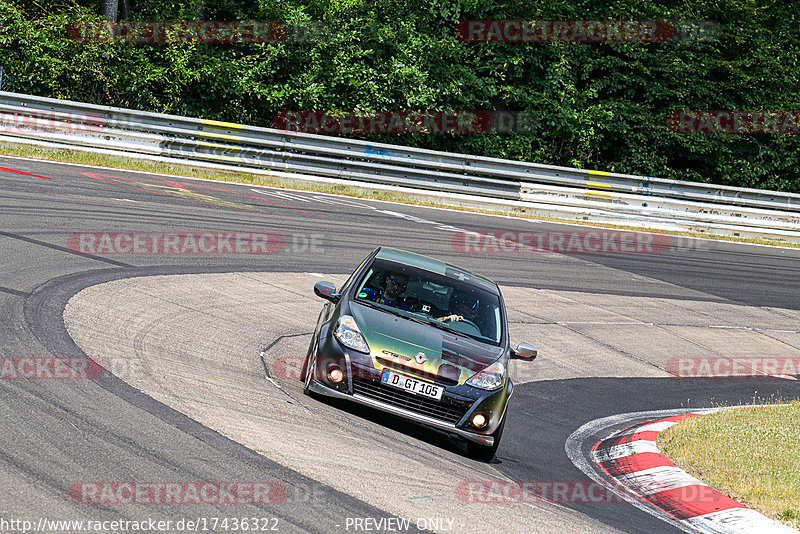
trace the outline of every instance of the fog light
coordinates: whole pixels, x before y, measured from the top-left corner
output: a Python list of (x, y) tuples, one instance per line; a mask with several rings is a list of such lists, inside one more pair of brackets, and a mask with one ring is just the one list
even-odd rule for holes
[(337, 383), (341, 382), (343, 378), (343, 374), (339, 368), (333, 367), (335, 368), (330, 369), (328, 373), (328, 378), (332, 381), (336, 383)]
[(474, 416), (472, 420), (472, 424), (477, 428), (481, 428), (487, 425), (488, 420), (487, 418), (484, 414), (480, 413)]

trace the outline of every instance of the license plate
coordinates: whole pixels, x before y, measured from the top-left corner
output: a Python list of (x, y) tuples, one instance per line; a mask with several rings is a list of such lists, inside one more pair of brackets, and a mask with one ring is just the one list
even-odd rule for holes
[(445, 388), (434, 384), (385, 369), (382, 374), (381, 382), (385, 384), (411, 393), (429, 397), (440, 401)]

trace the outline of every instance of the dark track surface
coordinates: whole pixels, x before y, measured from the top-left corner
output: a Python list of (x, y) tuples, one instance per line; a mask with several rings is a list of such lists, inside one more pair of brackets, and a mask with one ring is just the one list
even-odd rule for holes
[[(8, 357), (74, 354), (77, 349), (66, 336), (59, 316), (66, 300), (83, 287), (102, 280), (144, 274), (254, 270), (348, 273), (374, 247), (385, 243), (443, 259), (485, 274), (501, 284), (615, 294), (701, 299), (797, 309), (800, 304), (800, 251), (674, 238), (674, 246), (663, 254), (555, 256), (551, 255), (465, 255), (452, 250), (452, 231), (437, 226), (450, 225), (465, 230), (571, 230), (575, 227), (353, 200), (345, 204), (319, 201), (305, 202), (287, 197), (258, 195), (247, 186), (193, 182), (172, 177), (190, 190), (240, 205), (233, 207), (170, 189), (153, 189), (122, 181), (129, 187), (81, 175), (88, 172), (164, 185), (164, 178), (117, 171), (106, 171), (0, 157), (0, 166), (54, 178), (48, 180), (0, 172), (0, 355)], [(0, 509), (2, 517), (28, 517), (118, 519), (142, 510), (79, 506), (69, 501), (66, 490), (77, 480), (278, 480), (301, 496), (273, 509), (284, 526), (327, 533), (345, 517), (386, 516), (378, 509), (311, 481), (258, 455), (129, 388), (119, 380), (106, 377), (95, 382), (1, 380), (0, 482), (6, 488)], [(779, 393), (789, 398), (800, 395), (798, 382), (771, 380), (690, 381), (665, 379), (578, 379), (523, 384), (515, 393), (497, 468), (515, 480), (585, 480), (563, 452), (566, 437), (587, 421), (618, 413), (681, 407), (698, 408), (721, 402), (735, 403)], [(74, 232), (147, 231), (201, 232), (206, 230), (276, 232), (286, 238), (287, 250), (273, 256), (219, 255), (211, 256), (79, 255), (67, 249), (67, 237)], [(664, 532), (665, 524), (626, 504), (572, 507), (628, 532)], [(144, 514), (166, 519), (215, 514), (188, 506), (177, 511), (158, 506)], [(217, 515), (265, 516), (264, 509), (242, 505), (217, 510)], [(292, 243), (303, 243), (311, 237), (319, 241), (318, 251), (292, 250)], [(645, 277), (670, 283), (656, 284), (638, 279)], [(313, 486), (315, 498), (304, 501)]]

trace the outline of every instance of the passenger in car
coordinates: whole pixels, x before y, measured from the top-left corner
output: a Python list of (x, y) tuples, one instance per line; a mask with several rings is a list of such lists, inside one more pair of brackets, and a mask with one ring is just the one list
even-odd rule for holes
[(475, 323), (478, 317), (478, 310), (479, 302), (476, 297), (460, 291), (455, 291), (451, 297), (450, 308), (450, 314), (443, 317), (437, 318), (438, 321), (445, 322), (462, 321), (466, 320)]

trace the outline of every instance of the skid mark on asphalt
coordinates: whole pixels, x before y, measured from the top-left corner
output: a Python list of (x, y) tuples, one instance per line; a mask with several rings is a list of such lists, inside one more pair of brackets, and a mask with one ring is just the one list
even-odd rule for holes
[(5, 293), (16, 296), (19, 296), (25, 298), (29, 296), (31, 294), (20, 291), (9, 288), (4, 287), (0, 287), (0, 292)]
[(0, 171), (15, 174), (43, 179), (49, 180), (53, 180), (53, 178), (43, 176), (34, 174), (28, 172), (4, 167), (0, 167)]
[(200, 188), (223, 192), (250, 199), (254, 199), (272, 206), (282, 208), (311, 218), (315, 217), (304, 211), (258, 196), (249, 195), (226, 189), (199, 184), (188, 184), (162, 178), (164, 184), (154, 183), (111, 175), (85, 172), (81, 175), (106, 183), (120, 186), (162, 196), (185, 199), (203, 204), (229, 208), (255, 213), (264, 213), (256, 207), (246, 204), (229, 201), (215, 196), (203, 194), (191, 188)]
[(28, 243), (48, 248), (73, 255), (80, 256), (103, 262), (112, 265), (122, 267), (131, 267), (131, 265), (125, 263), (112, 260), (91, 254), (77, 252), (65, 247), (30, 238), (17, 234), (0, 231), (0, 236), (18, 240)]

